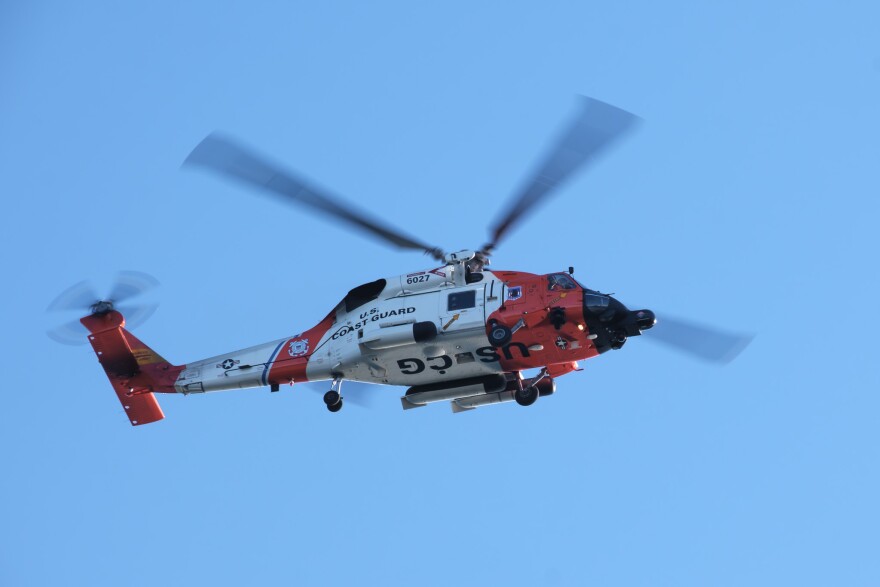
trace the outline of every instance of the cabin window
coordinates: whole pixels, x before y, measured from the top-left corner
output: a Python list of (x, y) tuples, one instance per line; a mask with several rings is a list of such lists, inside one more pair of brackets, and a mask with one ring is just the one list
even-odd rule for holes
[(458, 292), (449, 294), (448, 299), (448, 311), (453, 311), (474, 308), (476, 304), (476, 290), (467, 290), (469, 291)]

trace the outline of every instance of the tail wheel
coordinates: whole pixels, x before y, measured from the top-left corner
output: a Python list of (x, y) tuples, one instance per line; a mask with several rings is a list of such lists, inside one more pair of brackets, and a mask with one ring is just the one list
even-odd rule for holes
[(338, 391), (332, 389), (324, 394), (323, 400), (329, 411), (335, 413), (342, 409), (343, 403), (342, 397)]

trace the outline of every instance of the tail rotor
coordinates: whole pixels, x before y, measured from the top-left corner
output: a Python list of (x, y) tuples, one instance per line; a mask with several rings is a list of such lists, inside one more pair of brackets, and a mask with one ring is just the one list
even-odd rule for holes
[[(93, 315), (104, 315), (114, 310), (124, 314), (128, 328), (136, 328), (145, 322), (158, 309), (158, 303), (142, 301), (136, 299), (157, 288), (160, 284), (156, 278), (146, 273), (135, 271), (121, 271), (116, 276), (106, 296), (100, 296), (96, 287), (89, 281), (83, 281), (72, 286), (56, 297), (47, 308), (47, 312), (56, 314), (77, 312), (81, 318), (84, 314)], [(71, 345), (86, 344), (88, 332), (78, 318), (46, 331), (49, 337), (59, 343)]]

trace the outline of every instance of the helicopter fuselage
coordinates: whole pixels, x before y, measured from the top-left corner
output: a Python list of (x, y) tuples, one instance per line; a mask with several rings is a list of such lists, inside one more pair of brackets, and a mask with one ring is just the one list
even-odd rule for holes
[[(549, 395), (555, 391), (555, 378), (579, 369), (578, 362), (621, 347), (626, 339), (654, 325), (654, 314), (647, 310), (632, 312), (614, 298), (580, 286), (567, 272), (543, 275), (514, 271), (474, 271), (467, 265), (473, 254), (434, 269), (377, 280), (352, 289), (317, 325), (296, 335), (182, 365), (170, 364), (124, 328), (124, 317), (112, 308), (81, 319), (90, 332), (90, 341), (133, 424), (140, 425), (163, 417), (153, 393), (200, 393), (267, 386), (277, 392), (282, 385), (329, 380), (333, 384), (324, 401), (332, 412), (341, 408), (341, 384), (346, 381), (409, 387), (401, 402), (405, 409), (450, 399), (454, 412), (514, 400), (529, 406), (539, 395)], [(539, 374), (526, 378), (524, 371), (540, 370)]]
[[(462, 275), (464, 265), (449, 266), (383, 279), (353, 289), (320, 323), (304, 332), (261, 345), (187, 364), (175, 383), (175, 390), (184, 394), (325, 380), (345, 380), (410, 387), (469, 379), (545, 367), (550, 378), (576, 370), (578, 361), (591, 358), (606, 350), (585, 317), (585, 289), (564, 273), (541, 275), (512, 271), (487, 271)], [(493, 324), (510, 328), (510, 339), (494, 345), (486, 334)]]

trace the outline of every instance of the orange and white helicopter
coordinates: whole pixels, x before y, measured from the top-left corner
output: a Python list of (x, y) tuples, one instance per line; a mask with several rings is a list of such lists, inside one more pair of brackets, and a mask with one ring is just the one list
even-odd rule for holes
[[(585, 287), (572, 278), (573, 270), (542, 275), (488, 269), (490, 255), (509, 230), (540, 202), (635, 125), (637, 116), (595, 99), (582, 98), (578, 113), (491, 230), (491, 240), (478, 250), (465, 250), (447, 254), (377, 220), (296, 175), (278, 168), (233, 141), (214, 134), (203, 140), (188, 157), (184, 165), (203, 167), (356, 227), (399, 248), (424, 251), (440, 262), (437, 267), (404, 275), (387, 277), (355, 287), (316, 325), (298, 334), (179, 366), (167, 361), (127, 330), (122, 308), (116, 306), (156, 284), (152, 277), (126, 271), (110, 296), (101, 300), (85, 281), (64, 292), (48, 309), (65, 310), (89, 306), (90, 314), (79, 320), (133, 426), (163, 419), (155, 393), (199, 393), (264, 386), (276, 392), (281, 385), (320, 381), (332, 382), (323, 399), (331, 413), (343, 408), (342, 382), (351, 381), (409, 387), (401, 400), (404, 410), (448, 400), (454, 413), (512, 400), (525, 407), (556, 391), (556, 378), (576, 370), (581, 361), (621, 348), (627, 340), (655, 326), (655, 314), (648, 309), (631, 310), (611, 296)], [(664, 328), (657, 328), (658, 339), (708, 360), (728, 361), (745, 347), (751, 337), (720, 332), (664, 318)], [(145, 319), (155, 307), (137, 308), (128, 321)], [(68, 343), (70, 326), (49, 332), (52, 337)]]

